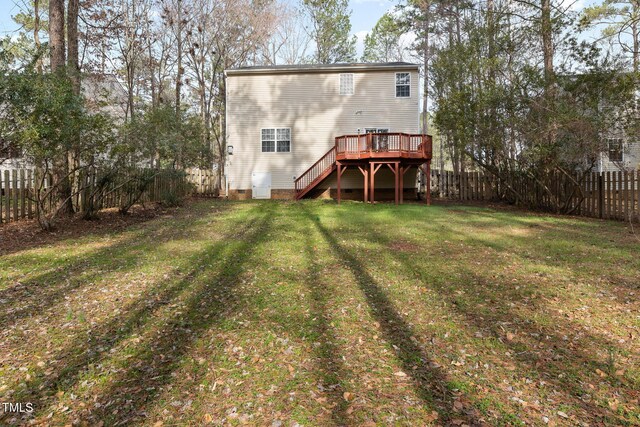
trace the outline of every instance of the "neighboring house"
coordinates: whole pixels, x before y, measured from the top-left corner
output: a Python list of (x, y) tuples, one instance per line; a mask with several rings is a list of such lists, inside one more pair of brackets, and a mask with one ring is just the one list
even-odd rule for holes
[(607, 151), (600, 154), (600, 157), (595, 170), (597, 172), (632, 171), (640, 170), (640, 140), (629, 138), (622, 132), (617, 134), (611, 134), (611, 136), (605, 139)]
[(415, 197), (417, 167), (431, 160), (431, 137), (419, 135), (419, 66), (408, 63), (393, 63), (248, 67), (226, 70), (226, 125), (227, 145), (232, 147), (233, 154), (228, 156), (226, 172), (229, 198), (273, 198), (334, 197), (339, 185), (347, 198), (370, 198), (371, 172), (375, 177), (375, 193), (377, 198), (393, 195), (394, 189), (401, 188)]
[[(123, 123), (125, 118), (125, 112), (127, 101), (127, 93), (123, 87), (114, 75), (87, 74), (82, 76), (81, 85), (81, 92), (85, 99), (87, 109), (94, 113), (102, 113), (108, 115), (117, 124)], [(29, 169), (33, 166), (23, 158), (19, 152), (11, 152), (8, 157), (0, 158), (0, 176), (5, 170), (20, 169)]]
[(94, 113), (101, 113), (107, 115), (118, 124), (124, 123), (128, 98), (126, 91), (115, 75), (107, 74), (87, 74), (82, 76), (81, 85), (81, 92), (85, 99), (87, 109)]

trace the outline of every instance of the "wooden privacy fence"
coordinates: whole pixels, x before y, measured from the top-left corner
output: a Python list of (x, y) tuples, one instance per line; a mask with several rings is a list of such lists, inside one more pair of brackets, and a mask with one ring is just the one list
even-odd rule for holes
[(192, 191), (194, 195), (202, 196), (217, 197), (220, 190), (219, 185), (218, 172), (213, 170), (205, 169), (190, 168), (185, 170), (187, 182), (193, 185)]
[[(76, 212), (84, 212), (91, 201), (99, 209), (119, 207), (131, 202), (136, 195), (135, 191), (131, 191), (127, 186), (134, 185), (136, 174), (144, 172), (151, 181), (141, 193), (137, 203), (154, 202), (163, 201), (169, 194), (173, 197), (184, 197), (192, 192), (193, 188), (186, 178), (186, 174), (180, 171), (170, 170), (131, 169), (105, 180), (105, 172), (93, 169), (80, 172), (76, 178), (72, 200)], [(44, 174), (38, 170), (22, 169), (0, 171), (0, 224), (27, 218), (35, 218), (37, 208), (36, 194), (38, 190), (42, 196), (51, 188), (52, 178), (51, 174)], [(45, 197), (41, 196), (45, 213), (52, 212), (56, 207), (57, 202), (55, 190)]]
[[(563, 211), (573, 214), (604, 219), (629, 220), (640, 220), (640, 171), (592, 172), (584, 176), (576, 174), (570, 177), (565, 174), (555, 173), (545, 182), (538, 182), (531, 178), (518, 176), (506, 182), (500, 182), (495, 176), (479, 172), (468, 172), (456, 173), (449, 171), (431, 171), (431, 191), (445, 198), (464, 201), (483, 200), (501, 200), (507, 196), (518, 204), (538, 209), (553, 210), (554, 206), (561, 205)], [(520, 195), (519, 199), (508, 190), (508, 185)]]

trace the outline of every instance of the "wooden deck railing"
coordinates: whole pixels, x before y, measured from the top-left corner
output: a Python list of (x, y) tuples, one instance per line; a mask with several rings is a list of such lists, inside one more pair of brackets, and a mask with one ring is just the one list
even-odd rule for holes
[(322, 179), (332, 171), (336, 160), (336, 147), (334, 146), (314, 164), (295, 180), (295, 189), (297, 197), (301, 197), (306, 190), (316, 181)]
[(399, 133), (368, 133), (370, 134), (348, 135), (340, 136), (335, 138), (336, 148), (336, 153), (338, 157), (345, 156), (351, 158), (356, 157), (361, 158), (372, 157), (378, 153), (382, 154), (386, 152), (420, 156), (427, 158), (431, 158), (431, 140), (428, 135)]

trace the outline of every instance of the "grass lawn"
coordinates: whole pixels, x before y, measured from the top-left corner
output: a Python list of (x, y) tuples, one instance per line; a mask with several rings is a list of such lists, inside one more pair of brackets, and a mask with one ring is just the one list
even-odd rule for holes
[(0, 257), (0, 402), (31, 402), (36, 410), (30, 415), (0, 414), (0, 424), (71, 425), (298, 425), (640, 425), (640, 242), (623, 223), (543, 216), (498, 209), (452, 206), (334, 204), (326, 202), (234, 202), (204, 201), (171, 211), (150, 220), (117, 229), (52, 240), (6, 253)]

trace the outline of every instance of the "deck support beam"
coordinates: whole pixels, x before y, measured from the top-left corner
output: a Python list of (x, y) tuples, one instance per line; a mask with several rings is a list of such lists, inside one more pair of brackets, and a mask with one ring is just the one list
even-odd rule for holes
[(341, 178), (342, 172), (341, 168), (342, 166), (340, 162), (336, 162), (337, 170), (337, 203), (340, 204), (341, 202)]
[(388, 162), (390, 163), (386, 163), (389, 168), (394, 174), (394, 180), (395, 198), (394, 196), (395, 204), (398, 205), (399, 203), (400, 198), (399, 193), (399, 187), (400, 177), (399, 166), (399, 162)]
[(364, 203), (367, 203), (369, 199), (368, 189), (369, 179), (369, 172), (366, 166), (366, 164), (364, 167), (360, 166), (358, 166), (358, 168), (363, 175), (364, 185)]
[(385, 162), (370, 162), (370, 201), (372, 204), (375, 203), (375, 175), (380, 168), (384, 163)]
[(340, 162), (336, 162), (337, 172), (337, 201), (339, 205), (341, 201), (341, 177), (347, 169), (349, 165), (343, 164)]
[(395, 162), (394, 168), (391, 170), (394, 170), (394, 175), (395, 181), (394, 179), (395, 189), (395, 204), (398, 205), (399, 203), (399, 180), (400, 182), (399, 175), (399, 164)]

